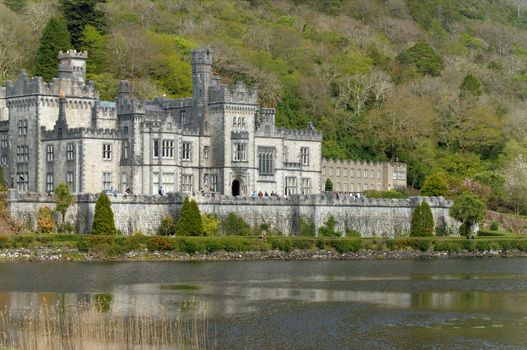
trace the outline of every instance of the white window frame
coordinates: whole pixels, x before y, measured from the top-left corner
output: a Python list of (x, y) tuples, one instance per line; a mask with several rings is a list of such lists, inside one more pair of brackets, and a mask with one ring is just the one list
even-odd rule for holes
[(46, 158), (47, 162), (53, 162), (54, 160), (54, 145), (47, 145), (46, 148)]
[(297, 178), (295, 177), (286, 177), (285, 180), (285, 195), (293, 195), (297, 193)]
[(236, 162), (246, 162), (247, 160), (247, 142), (233, 142), (233, 161)]
[(162, 158), (169, 159), (173, 158), (174, 156), (174, 140), (170, 140), (164, 139), (162, 141)]
[(112, 159), (112, 144), (108, 143), (104, 143), (102, 146), (103, 151), (102, 155), (102, 159), (105, 161), (111, 161)]
[(112, 178), (112, 173), (110, 172), (104, 172), (102, 176), (103, 191), (104, 190), (111, 190), (113, 189)]
[(52, 172), (50, 172), (46, 174), (46, 192), (51, 193), (49, 192), (53, 192), (54, 186), (54, 176)]
[[(309, 147), (301, 147), (300, 154), (300, 161), (302, 165), (309, 166), (310, 162), (310, 152)], [(337, 176), (339, 176), (338, 174)]]
[(312, 194), (311, 193), (311, 179), (309, 178), (302, 178), (301, 190), (301, 194), (306, 195)]
[(189, 174), (184, 174), (182, 175), (181, 186), (181, 191), (184, 192), (192, 192), (193, 188), (193, 176)]
[(75, 158), (75, 148), (74, 143), (67, 143), (66, 146), (66, 160), (74, 160)]
[(184, 141), (186, 142), (182, 142), (182, 160), (185, 161), (191, 161), (192, 159), (192, 142)]

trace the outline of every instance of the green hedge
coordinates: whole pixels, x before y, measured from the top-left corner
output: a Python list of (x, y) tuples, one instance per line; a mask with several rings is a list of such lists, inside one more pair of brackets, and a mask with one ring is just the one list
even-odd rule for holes
[(334, 250), (340, 253), (356, 252), (364, 249), (380, 251), (391, 250), (443, 251), (447, 252), (503, 250), (501, 251), (519, 250), (527, 253), (527, 237), (507, 236), (492, 238), (487, 235), (474, 240), (460, 237), (409, 237), (393, 239), (373, 238), (293, 237), (270, 237), (266, 241), (253, 236), (172, 237), (162, 236), (116, 236), (65, 234), (25, 234), (10, 236), (0, 236), (0, 249), (50, 247), (50, 248), (67, 247), (77, 248), (81, 252), (85, 252), (112, 257), (121, 255), (133, 250), (166, 251), (184, 252), (190, 254), (219, 252), (217, 251), (234, 252), (277, 250), (288, 252), (295, 250)]

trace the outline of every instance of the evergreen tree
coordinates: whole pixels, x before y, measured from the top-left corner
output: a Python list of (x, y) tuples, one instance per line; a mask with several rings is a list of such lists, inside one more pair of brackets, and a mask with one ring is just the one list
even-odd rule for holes
[(60, 183), (55, 189), (55, 196), (56, 206), (55, 210), (61, 214), (61, 225), (60, 229), (61, 233), (64, 230), (65, 218), (66, 213), (70, 205), (72, 205), (75, 201), (75, 199), (71, 193), (69, 188), (66, 183)]
[(425, 237), (434, 235), (434, 221), (431, 209), (427, 202), (423, 201), (421, 204), (416, 206), (412, 215), (411, 230), (411, 236), (416, 237)]
[(107, 195), (103, 191), (100, 195), (96, 203), (94, 216), (91, 234), (113, 235), (117, 233), (115, 226), (114, 220), (114, 216), (113, 212), (111, 208), (111, 203)]
[(186, 236), (200, 236), (204, 234), (204, 232), (201, 214), (198, 207), (196, 202), (186, 197), (180, 212), (179, 217), (175, 226), (175, 230), (177, 235)]
[(176, 221), (172, 215), (167, 215), (163, 217), (163, 218), (158, 229), (158, 234), (161, 235), (169, 236), (170, 235), (174, 235), (176, 231), (175, 226), (176, 225)]
[(325, 183), (325, 192), (332, 192), (333, 190), (333, 185), (332, 181), (328, 178)]
[(49, 81), (57, 75), (58, 51), (65, 51), (71, 48), (70, 35), (66, 26), (64, 19), (60, 17), (51, 17), (47, 23), (44, 29), (36, 55), (36, 66), (35, 71), (36, 75), (43, 77), (45, 81)]
[(225, 235), (244, 236), (248, 236), (252, 234), (252, 231), (250, 225), (246, 223), (244, 219), (240, 216), (234, 213), (229, 213), (228, 215), (222, 223), (224, 236)]
[(71, 34), (71, 40), (74, 47), (79, 48), (81, 44), (81, 40), (84, 29), (86, 25), (90, 25), (97, 29), (100, 32), (104, 31), (105, 25), (105, 20), (104, 13), (97, 8), (98, 3), (105, 3), (107, 0), (61, 0), (60, 3), (65, 18), (67, 23), (67, 27)]
[(471, 95), (476, 96), (480, 96), (482, 93), (481, 83), (480, 83), (479, 79), (474, 76), (470, 74), (467, 74), (464, 79), (460, 86), (461, 93), (461, 97), (465, 97)]
[(397, 59), (404, 64), (414, 65), (417, 69), (417, 71), (423, 74), (427, 74), (433, 76), (439, 76), (445, 65), (443, 60), (428, 43), (421, 42), (402, 52), (397, 55)]

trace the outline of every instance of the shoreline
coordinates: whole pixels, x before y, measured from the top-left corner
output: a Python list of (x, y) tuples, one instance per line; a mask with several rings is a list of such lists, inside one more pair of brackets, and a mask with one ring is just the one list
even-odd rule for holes
[(499, 257), (527, 257), (527, 253), (517, 250), (507, 250), (461, 251), (457, 252), (439, 251), (395, 250), (382, 251), (372, 250), (360, 250), (356, 252), (339, 253), (333, 250), (295, 250), (288, 252), (278, 250), (231, 252), (218, 251), (209, 253), (197, 253), (193, 254), (171, 251), (162, 251), (134, 250), (118, 256), (111, 257), (100, 254), (87, 252), (81, 252), (76, 249), (44, 248), (29, 249), (25, 248), (14, 248), (10, 249), (0, 249), (0, 263), (17, 262), (58, 262), (77, 261), (96, 262), (109, 261), (118, 262), (141, 261), (206, 262), (247, 261), (330, 261), (343, 260), (394, 260), (427, 259), (474, 258)]

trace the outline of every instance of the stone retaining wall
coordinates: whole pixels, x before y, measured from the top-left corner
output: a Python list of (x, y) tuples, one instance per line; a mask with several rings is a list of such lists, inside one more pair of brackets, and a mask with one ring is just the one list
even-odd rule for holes
[[(252, 227), (266, 223), (274, 229), (288, 235), (297, 235), (301, 220), (313, 223), (316, 230), (327, 222), (331, 215), (335, 218), (339, 230), (344, 232), (346, 228), (360, 232), (364, 237), (381, 236), (397, 236), (409, 231), (412, 211), (420, 201), (427, 201), (432, 209), (436, 227), (451, 233), (457, 233), (460, 224), (448, 215), (448, 209), (453, 203), (440, 197), (411, 197), (407, 199), (367, 199), (355, 200), (348, 196), (336, 196), (323, 194), (304, 196), (298, 195), (279, 198), (275, 197), (265, 198), (199, 195), (189, 196), (195, 200), (202, 212), (213, 213), (222, 219), (232, 212), (242, 216)], [(110, 196), (115, 217), (116, 227), (128, 235), (138, 231), (148, 234), (155, 234), (162, 218), (168, 214), (177, 216), (186, 194), (177, 193), (164, 196)], [(8, 207), (12, 216), (21, 221), (29, 227), (35, 229), (38, 209), (43, 206), (54, 208), (54, 195), (42, 195), (34, 193), (19, 193), (15, 190), (8, 190)], [(91, 227), (97, 194), (78, 194), (74, 205), (68, 210), (67, 221), (74, 223), (78, 232), (88, 233)]]

